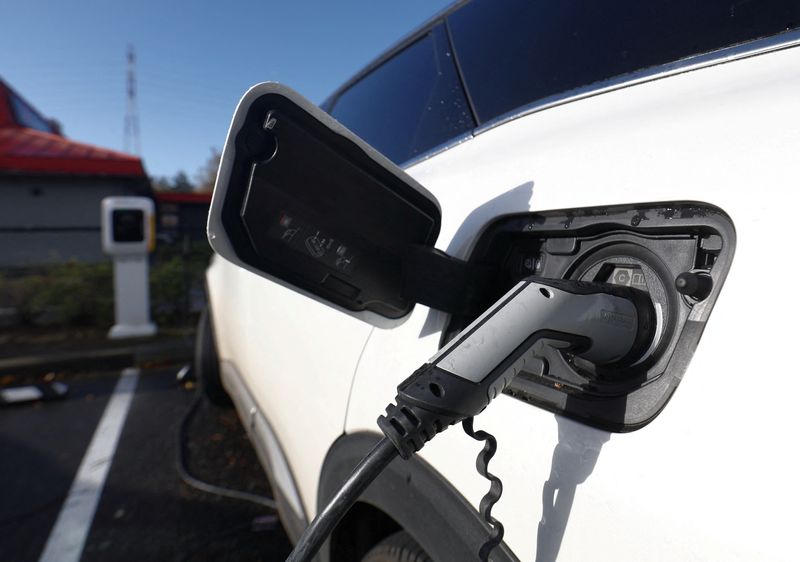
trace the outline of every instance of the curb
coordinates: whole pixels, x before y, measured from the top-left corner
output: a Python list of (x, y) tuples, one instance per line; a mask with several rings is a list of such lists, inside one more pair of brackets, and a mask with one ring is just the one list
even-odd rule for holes
[(111, 369), (141, 365), (150, 362), (168, 362), (190, 361), (193, 356), (193, 344), (182, 340), (153, 342), (114, 348), (100, 348), (75, 351), (39, 354), (13, 357), (0, 360), (0, 374), (29, 374), (34, 372), (92, 370), (100, 368)]

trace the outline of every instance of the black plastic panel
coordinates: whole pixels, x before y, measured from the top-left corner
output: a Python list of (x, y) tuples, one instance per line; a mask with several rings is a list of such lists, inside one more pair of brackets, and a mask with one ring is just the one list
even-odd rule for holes
[[(512, 396), (552, 411), (562, 413), (594, 426), (614, 431), (630, 431), (649, 423), (664, 407), (680, 381), (696, 346), (731, 263), (735, 245), (735, 232), (731, 221), (723, 211), (708, 204), (677, 202), (584, 209), (575, 209), (509, 216), (498, 219), (484, 231), (470, 259), (473, 263), (495, 268), (497, 273), (479, 309), (486, 309), (520, 279), (531, 275), (628, 285), (645, 290), (650, 294), (660, 318), (658, 334), (644, 360), (631, 367), (615, 370), (603, 370), (544, 344), (540, 348), (542, 361), (517, 377), (506, 392)], [(711, 292), (705, 299), (697, 301), (678, 292), (675, 287), (675, 278), (683, 272), (694, 272), (711, 278)], [(476, 315), (452, 318), (446, 337), (451, 336), (470, 322)]]
[(388, 162), (380, 162), (347, 136), (348, 132), (328, 126), (282, 95), (266, 94), (254, 101), (236, 138), (236, 155), (222, 212), (222, 222), (239, 259), (257, 270), (353, 311), (368, 310), (389, 318), (400, 318), (410, 311), (415, 302), (403, 295), (403, 273), (402, 254), (413, 245), (433, 246), (440, 228), (440, 213), (437, 203), (413, 187), (403, 172)]

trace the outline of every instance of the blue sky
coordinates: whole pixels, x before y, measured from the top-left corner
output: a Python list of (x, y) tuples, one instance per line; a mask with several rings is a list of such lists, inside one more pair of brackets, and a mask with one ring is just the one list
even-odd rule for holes
[(137, 53), (138, 97), (142, 155), (149, 174), (168, 177), (183, 169), (191, 178), (209, 157), (211, 148), (222, 146), (235, 104), (250, 85), (267, 80), (282, 81), (318, 104), (335, 88), (407, 32), (450, 4), (452, 0), (356, 1), (257, 1), (235, 2), (148, 0), (75, 0), (5, 0), (0, 11), (0, 75), (43, 114), (59, 119), (68, 138), (122, 150), (125, 107), (126, 45), (133, 44)]

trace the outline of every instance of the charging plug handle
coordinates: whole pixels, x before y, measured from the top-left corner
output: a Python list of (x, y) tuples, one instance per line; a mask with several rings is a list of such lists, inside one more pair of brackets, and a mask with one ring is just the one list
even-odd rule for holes
[(628, 366), (640, 360), (649, 348), (655, 331), (655, 313), (649, 295), (637, 289), (605, 284), (531, 277), (522, 281), (445, 346), (433, 357), (399, 385), (395, 402), (386, 407), (386, 414), (378, 417), (378, 425), (403, 458), (408, 459), (437, 434), (451, 425), (478, 414), (503, 391), (533, 357), (534, 344), (542, 339), (559, 340), (575, 355), (607, 368)]
[[(635, 289), (602, 284), (528, 278), (516, 286), (399, 386), (395, 403), (388, 406), (385, 415), (379, 417), (378, 424), (386, 436), (360, 463), (336, 495), (303, 533), (286, 562), (309, 562), (336, 524), (363, 491), (398, 454), (406, 460), (421, 449), (425, 443), (449, 426), (478, 414), (506, 387), (530, 357), (534, 344), (543, 338), (555, 339), (566, 343), (573, 353), (598, 364), (626, 366), (637, 362), (649, 347), (654, 331), (655, 314), (649, 296)], [(481, 557), (486, 560), (495, 542), (491, 540), (482, 547)], [(494, 535), (498, 542), (502, 535)]]

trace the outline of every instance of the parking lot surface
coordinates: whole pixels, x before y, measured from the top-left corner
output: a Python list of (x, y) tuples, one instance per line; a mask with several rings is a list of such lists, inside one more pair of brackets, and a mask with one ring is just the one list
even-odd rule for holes
[[(85, 488), (95, 486), (100, 498), (86, 520), (85, 540), (75, 559), (83, 561), (116, 560), (245, 560), (284, 561), (291, 547), (273, 510), (195, 490), (181, 482), (175, 469), (179, 424), (191, 404), (197, 390), (176, 385), (176, 368), (140, 371), (134, 382), (126, 412), (108, 406), (119, 392), (120, 371), (86, 373), (60, 378), (71, 387), (65, 400), (3, 407), (0, 411), (0, 559), (12, 561), (38, 561), (49, 551), (62, 549), (64, 511), (86, 502)], [(185, 445), (190, 471), (207, 482), (269, 496), (267, 480), (233, 410), (218, 409), (202, 401), (188, 428)], [(96, 444), (111, 443), (107, 427), (97, 430), (102, 421), (109, 424), (107, 409), (117, 411), (121, 429), (114, 447), (103, 449)], [(80, 524), (79, 509), (66, 512), (71, 535)], [(93, 482), (96, 467), (111, 460), (104, 481)], [(90, 457), (90, 448), (102, 458)], [(87, 475), (90, 482), (76, 482)]]

